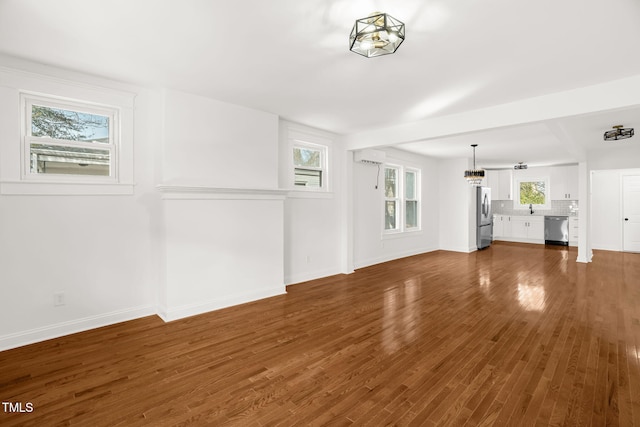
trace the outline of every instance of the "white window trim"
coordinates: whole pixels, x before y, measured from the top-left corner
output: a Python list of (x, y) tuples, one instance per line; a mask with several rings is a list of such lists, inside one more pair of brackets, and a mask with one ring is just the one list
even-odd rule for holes
[[(326, 145), (305, 141), (297, 138), (292, 140), (292, 143), (289, 152), (292, 166), (291, 173), (292, 185), (291, 190), (303, 192), (320, 192), (325, 193), (329, 191), (330, 180), (328, 163), (329, 147)], [(293, 150), (296, 148), (304, 148), (316, 150), (320, 151), (320, 168), (297, 167), (293, 162)], [(321, 183), (320, 187), (295, 186), (295, 169), (308, 169), (321, 171)]]
[[(64, 100), (57, 97), (37, 95), (22, 92), (20, 96), (21, 116), (21, 179), (25, 181), (45, 183), (113, 184), (119, 183), (119, 162), (120, 110), (115, 107), (111, 107), (74, 100)], [(109, 135), (109, 143), (101, 144), (96, 144), (31, 136), (31, 108), (33, 104), (49, 107), (74, 111), (78, 111), (106, 116), (110, 118)], [(31, 172), (31, 143), (49, 144), (70, 147), (94, 148), (109, 151), (110, 157), (109, 176), (78, 175), (68, 174), (40, 174)]]
[(550, 178), (549, 176), (523, 176), (515, 179), (514, 199), (513, 202), (514, 206), (514, 210), (529, 210), (529, 204), (524, 205), (520, 203), (520, 182), (545, 181), (545, 204), (533, 204), (531, 209), (545, 210), (549, 210), (552, 208), (551, 203)]
[[(383, 182), (383, 193), (382, 224), (383, 238), (406, 235), (412, 233), (419, 233), (422, 231), (421, 216), (422, 207), (421, 194), (421, 170), (418, 168), (396, 164), (389, 163), (383, 165), (383, 172), (387, 169), (397, 169), (397, 195), (400, 196), (393, 199), (386, 197), (385, 190), (385, 183)], [(395, 229), (386, 229), (385, 218), (386, 202), (389, 200), (396, 200), (398, 208), (396, 211), (396, 224), (399, 226)], [(417, 227), (406, 228), (406, 200), (417, 200)], [(415, 190), (416, 192), (416, 199), (406, 199), (405, 188), (406, 172), (412, 172), (416, 174)], [(383, 174), (383, 180), (386, 173)]]
[(405, 192), (402, 193), (404, 197), (404, 209), (406, 210), (406, 202), (411, 201), (417, 201), (417, 227), (406, 227), (406, 211), (405, 216), (403, 216), (405, 228), (405, 232), (412, 232), (421, 230), (421, 198), (420, 200), (421, 189), (420, 185), (421, 181), (421, 174), (419, 169), (408, 167), (406, 167), (403, 174), (403, 183), (407, 182), (406, 181), (406, 173), (410, 172), (415, 174), (415, 189), (415, 199), (407, 199)]
[[(388, 164), (384, 167), (383, 199), (384, 197), (383, 208), (383, 232), (386, 234), (392, 234), (401, 233), (403, 230), (403, 225), (404, 221), (401, 220), (404, 211), (401, 196), (403, 190), (402, 185), (403, 180), (401, 179), (402, 171), (401, 166)], [(395, 191), (396, 197), (391, 198), (386, 196), (386, 171), (387, 169), (396, 171), (396, 187)], [(395, 207), (396, 228), (390, 229), (386, 229), (386, 215), (387, 203), (394, 200), (396, 208)]]
[[(8, 143), (0, 144), (0, 195), (134, 195), (134, 126), (135, 88), (95, 78), (98, 83), (80, 83), (46, 75), (0, 67), (0, 89), (3, 95), (0, 99), (0, 107), (5, 113), (0, 119), (0, 137)], [(116, 148), (117, 164), (117, 178), (112, 181), (76, 181), (65, 179), (54, 181), (25, 179), (23, 175), (24, 167), (24, 118), (22, 112), (21, 99), (22, 95), (59, 100), (64, 103), (78, 101), (83, 104), (118, 109), (120, 124), (117, 134), (118, 144)]]

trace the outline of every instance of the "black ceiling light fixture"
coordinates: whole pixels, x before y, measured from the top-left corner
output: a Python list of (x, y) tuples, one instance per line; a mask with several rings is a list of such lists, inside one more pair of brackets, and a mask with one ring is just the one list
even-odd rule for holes
[(528, 165), (523, 162), (518, 162), (518, 164), (516, 165), (514, 165), (514, 169), (517, 170), (523, 170), (528, 168)]
[(350, 50), (356, 53), (369, 58), (394, 53), (400, 45), (405, 40), (405, 25), (400, 21), (385, 13), (378, 12), (374, 12), (367, 17), (356, 20), (351, 32), (349, 43)]
[(634, 135), (634, 128), (624, 128), (623, 125), (615, 125), (612, 130), (604, 132), (604, 141), (612, 141), (630, 138)]

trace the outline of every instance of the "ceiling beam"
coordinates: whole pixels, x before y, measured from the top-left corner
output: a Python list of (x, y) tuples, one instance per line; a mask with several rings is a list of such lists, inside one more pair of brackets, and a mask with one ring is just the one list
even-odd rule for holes
[(580, 88), (527, 99), (457, 114), (430, 118), (408, 123), (343, 136), (346, 148), (350, 150), (393, 145), (409, 142), (413, 142), (510, 126), (528, 124), (579, 115), (640, 106), (640, 75)]

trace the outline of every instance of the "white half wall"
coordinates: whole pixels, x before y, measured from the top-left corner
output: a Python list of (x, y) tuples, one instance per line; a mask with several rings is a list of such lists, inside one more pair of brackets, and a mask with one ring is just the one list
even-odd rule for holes
[(159, 314), (165, 321), (169, 321), (284, 293), (283, 268), (283, 196), (276, 193), (242, 192), (220, 192), (214, 189), (191, 192), (183, 188), (163, 188), (164, 248), (164, 301), (160, 301)]

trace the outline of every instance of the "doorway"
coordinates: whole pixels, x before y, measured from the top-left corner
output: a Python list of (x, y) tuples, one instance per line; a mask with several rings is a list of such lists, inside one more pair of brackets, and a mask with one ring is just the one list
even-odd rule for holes
[(623, 176), (623, 250), (626, 252), (640, 252), (640, 176), (630, 176)]

